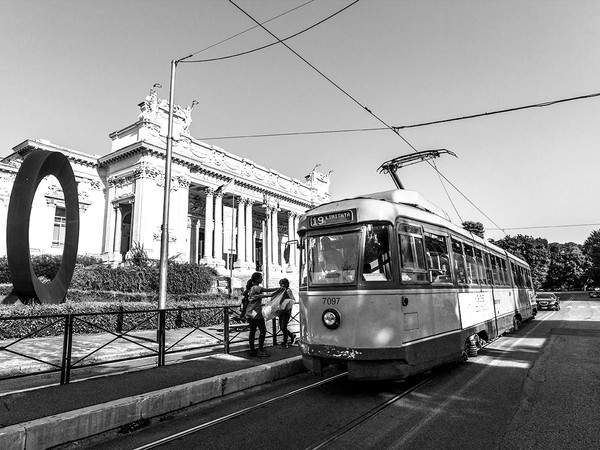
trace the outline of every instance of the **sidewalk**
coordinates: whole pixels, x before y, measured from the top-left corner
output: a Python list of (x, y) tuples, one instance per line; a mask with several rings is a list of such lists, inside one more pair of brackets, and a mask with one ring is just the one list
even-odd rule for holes
[[(0, 439), (0, 448), (4, 450), (24, 450), (43, 449), (81, 439), (138, 421), (167, 413), (195, 404), (299, 373), (305, 370), (297, 347), (285, 349), (278, 347), (266, 347), (271, 357), (263, 358), (252, 356), (245, 350), (229, 354), (215, 354), (208, 347), (203, 355), (158, 367), (141, 369), (137, 367), (129, 371), (77, 381), (66, 385), (56, 385), (30, 389), (28, 377), (10, 380), (26, 390), (8, 392), (0, 395)], [(62, 338), (46, 338), (27, 344), (27, 355), (35, 352), (42, 361), (60, 361)], [(11, 358), (4, 354), (0, 362), (2, 372), (34, 370), (48, 365), (32, 362), (25, 366), (21, 358)], [(115, 359), (116, 354), (122, 355), (127, 351), (148, 351), (130, 342), (120, 342), (103, 347), (101, 357)], [(110, 335), (90, 335), (78, 339), (77, 352), (88, 352), (115, 337)], [(207, 345), (212, 338), (196, 330), (197, 336), (185, 344), (190, 346)], [(173, 344), (190, 330), (167, 334), (167, 340)], [(10, 359), (18, 360), (17, 364), (10, 364)], [(267, 346), (273, 338), (267, 337)], [(153, 346), (148, 340), (144, 345)], [(240, 338), (247, 337), (245, 332)]]

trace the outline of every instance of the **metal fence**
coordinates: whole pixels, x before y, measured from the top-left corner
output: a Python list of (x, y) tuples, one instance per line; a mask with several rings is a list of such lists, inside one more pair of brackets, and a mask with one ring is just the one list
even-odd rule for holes
[[(60, 373), (60, 384), (68, 384), (73, 370), (149, 358), (156, 358), (155, 366), (160, 367), (167, 363), (166, 356), (186, 352), (194, 352), (202, 354), (221, 353), (229, 354), (233, 345), (247, 349), (247, 339), (248, 324), (241, 319), (237, 306), (155, 309), (136, 311), (127, 311), (122, 308), (118, 311), (106, 312), (0, 317), (0, 333), (8, 337), (12, 330), (27, 330), (26, 335), (16, 338), (6, 338), (0, 341), (0, 380), (44, 374)], [(280, 335), (276, 318), (268, 328), (267, 339), (272, 339), (273, 345), (277, 345), (277, 339)], [(298, 324), (298, 313), (294, 313), (289, 325), (294, 330)]]

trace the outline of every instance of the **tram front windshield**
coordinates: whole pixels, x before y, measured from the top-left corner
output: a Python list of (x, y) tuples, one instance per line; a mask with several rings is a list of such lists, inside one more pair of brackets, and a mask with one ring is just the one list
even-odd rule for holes
[(325, 236), (309, 236), (307, 240), (307, 251), (306, 266), (309, 284), (354, 284), (356, 279), (358, 260), (358, 252), (361, 235), (359, 231), (340, 234), (332, 234)]
[[(362, 273), (363, 281), (391, 281), (390, 255), (388, 233), (388, 227), (384, 225), (368, 225), (360, 230), (341, 233), (331, 233), (326, 235), (310, 236), (306, 238), (306, 253), (303, 280), (311, 285), (327, 285), (331, 284), (342, 285), (356, 284), (358, 276)], [(362, 261), (362, 271), (359, 272), (359, 265)]]

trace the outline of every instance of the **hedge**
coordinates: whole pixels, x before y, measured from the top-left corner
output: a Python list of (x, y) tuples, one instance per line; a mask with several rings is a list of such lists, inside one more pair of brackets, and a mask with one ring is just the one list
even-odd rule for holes
[[(70, 288), (89, 291), (115, 291), (131, 293), (158, 293), (159, 281), (159, 266), (152, 262), (142, 266), (131, 264), (115, 267), (104, 264), (97, 258), (86, 256), (79, 256), (77, 261)], [(168, 265), (167, 293), (176, 295), (206, 293), (211, 289), (217, 277), (217, 273), (214, 268), (190, 263), (179, 263), (170, 261)], [(38, 278), (52, 280), (58, 271), (61, 261), (61, 256), (53, 255), (38, 255), (31, 258), (34, 270)], [(11, 283), (10, 273), (6, 257), (0, 257), (0, 283)]]
[[(78, 319), (74, 321), (74, 332), (86, 334), (109, 332), (118, 333), (133, 329), (138, 330), (153, 330), (157, 328), (157, 304), (148, 302), (95, 302), (77, 303), (69, 301), (59, 305), (9, 306), (0, 306), (0, 339), (14, 339), (26, 336), (35, 337), (62, 336), (64, 332), (64, 316), (68, 314), (76, 314)], [(206, 296), (200, 301), (168, 301), (167, 312), (166, 329), (212, 326), (223, 323), (223, 308), (228, 305), (237, 308), (237, 302), (232, 303), (224, 296)]]

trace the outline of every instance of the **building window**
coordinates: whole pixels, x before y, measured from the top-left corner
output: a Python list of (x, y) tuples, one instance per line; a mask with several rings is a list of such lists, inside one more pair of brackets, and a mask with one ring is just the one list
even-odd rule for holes
[(66, 230), (66, 209), (63, 207), (56, 207), (54, 220), (54, 224), (52, 246), (55, 247), (62, 247), (64, 246)]

